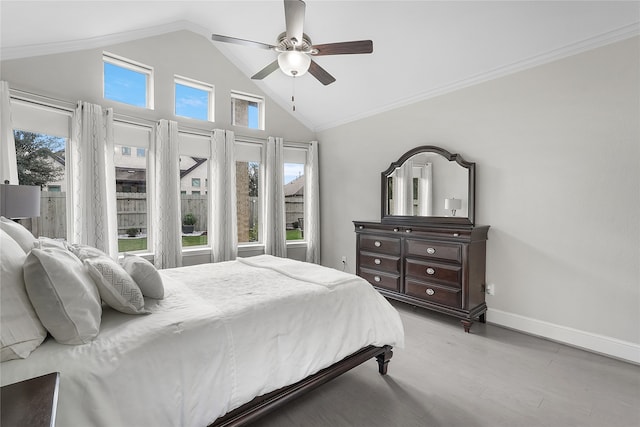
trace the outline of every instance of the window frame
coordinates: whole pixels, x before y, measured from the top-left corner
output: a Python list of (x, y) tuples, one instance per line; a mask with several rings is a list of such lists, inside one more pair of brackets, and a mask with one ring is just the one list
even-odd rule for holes
[[(248, 129), (265, 131), (265, 115), (266, 105), (265, 98), (257, 95), (231, 90), (230, 95), (231, 103), (230, 101), (231, 111), (231, 125)], [(258, 105), (258, 127), (254, 128), (236, 123), (235, 102), (236, 99), (251, 102), (256, 102)]]
[[(283, 170), (285, 164), (303, 164), (303, 176), (307, 173), (307, 169), (309, 156), (309, 145), (305, 144), (287, 143), (285, 141), (283, 148)], [(304, 152), (304, 162), (302, 163), (294, 161), (287, 161), (287, 157), (296, 157), (291, 154), (287, 155), (287, 152), (299, 151)], [(307, 239), (304, 235), (302, 239), (289, 240), (285, 239), (287, 245), (307, 245)], [(306, 197), (303, 196), (303, 221), (306, 222), (302, 226), (302, 230), (304, 231), (308, 214), (308, 204), (306, 201)], [(306, 195), (307, 184), (305, 176), (304, 190)], [(284, 184), (284, 175), (283, 178), (283, 189), (286, 184)], [(286, 204), (285, 206), (285, 216), (286, 214)], [(285, 204), (286, 202), (286, 196), (285, 199)]]
[(202, 119), (178, 114), (176, 110), (177, 105), (176, 86), (178, 84), (202, 91), (207, 92), (208, 96), (207, 111), (207, 117), (206, 121), (213, 122), (215, 121), (215, 86), (211, 84), (186, 77), (178, 75), (174, 75), (174, 115), (177, 117), (193, 120), (203, 121)]
[[(104, 51), (102, 56), (103, 62), (102, 72), (103, 76), (102, 81), (103, 86), (102, 95), (104, 100), (114, 102), (139, 108), (145, 108), (150, 110), (154, 110), (154, 68), (145, 64), (117, 55)], [(104, 63), (108, 63), (128, 70), (146, 75), (146, 105), (143, 107), (125, 102), (106, 97), (105, 91), (106, 89), (104, 70)]]

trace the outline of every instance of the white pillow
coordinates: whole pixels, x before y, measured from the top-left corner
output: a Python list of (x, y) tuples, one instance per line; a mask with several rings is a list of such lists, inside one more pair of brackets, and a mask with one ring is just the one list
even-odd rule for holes
[(109, 257), (106, 253), (94, 247), (88, 245), (80, 244), (69, 244), (67, 249), (75, 255), (82, 261), (88, 258), (102, 256)]
[(105, 303), (114, 309), (127, 314), (138, 314), (147, 313), (144, 309), (144, 299), (141, 291), (129, 274), (116, 262), (111, 258), (104, 256), (88, 258), (83, 261), (87, 267), (90, 274), (97, 286), (100, 294)]
[(41, 236), (36, 240), (35, 247), (40, 249), (51, 248), (53, 247), (56, 248), (67, 250), (67, 245), (65, 241), (60, 239), (55, 239), (43, 236)]
[(47, 333), (36, 314), (26, 292), (23, 276), (23, 266), (26, 256), (19, 244), (12, 239), (8, 233), (0, 229), (0, 339), (1, 345), (0, 360), (4, 361), (18, 358), (25, 358), (36, 348), (41, 344), (46, 337)]
[(26, 254), (36, 245), (37, 240), (32, 234), (32, 233), (20, 224), (4, 217), (0, 217), (0, 228), (10, 235), (19, 245)]
[(99, 293), (93, 281), (81, 261), (69, 251), (56, 248), (48, 248), (42, 249), (34, 248), (27, 256), (24, 266), (24, 278), (27, 292), (37, 314), (44, 326), (59, 343), (66, 344), (83, 344), (89, 342), (98, 335), (101, 321), (102, 307)]
[(121, 261), (121, 264), (124, 269), (132, 278), (136, 283), (145, 297), (157, 299), (164, 299), (164, 286), (160, 275), (153, 264), (144, 258), (136, 255), (126, 254)]

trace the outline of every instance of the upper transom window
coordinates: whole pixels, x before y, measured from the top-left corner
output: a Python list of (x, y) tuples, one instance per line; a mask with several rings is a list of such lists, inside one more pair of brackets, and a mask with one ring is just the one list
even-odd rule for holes
[(145, 108), (153, 109), (153, 68), (149, 66), (115, 55), (105, 52), (103, 55), (103, 98)]
[(212, 85), (176, 75), (174, 76), (175, 88), (175, 115), (178, 116), (202, 120), (214, 121), (214, 88)]
[(236, 126), (241, 126), (256, 129), (264, 130), (264, 98), (257, 96), (240, 92), (232, 91), (231, 93), (232, 115), (232, 124)]

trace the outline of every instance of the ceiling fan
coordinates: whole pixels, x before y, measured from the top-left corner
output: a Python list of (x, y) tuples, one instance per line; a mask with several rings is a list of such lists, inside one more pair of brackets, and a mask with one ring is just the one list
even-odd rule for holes
[(251, 77), (252, 79), (261, 80), (279, 68), (287, 75), (297, 77), (306, 73), (307, 71), (324, 85), (332, 84), (336, 79), (313, 60), (312, 56), (373, 53), (373, 41), (365, 40), (313, 45), (310, 39), (303, 31), (306, 4), (300, 0), (284, 0), (286, 31), (278, 36), (276, 45), (247, 40), (215, 34), (212, 35), (212, 40), (217, 41), (237, 44), (275, 51), (279, 53), (277, 59)]

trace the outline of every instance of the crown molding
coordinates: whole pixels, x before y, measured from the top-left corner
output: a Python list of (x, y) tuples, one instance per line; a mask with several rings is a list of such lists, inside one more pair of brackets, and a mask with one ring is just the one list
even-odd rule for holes
[(484, 82), (558, 60), (590, 50), (640, 35), (640, 23), (635, 23), (607, 32), (537, 55), (492, 69), (486, 72), (463, 79), (403, 98), (379, 108), (373, 109), (335, 121), (325, 123), (312, 128), (316, 132), (323, 131), (412, 104)]

